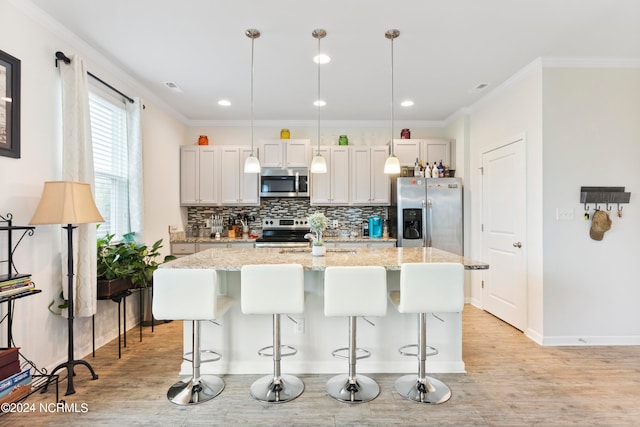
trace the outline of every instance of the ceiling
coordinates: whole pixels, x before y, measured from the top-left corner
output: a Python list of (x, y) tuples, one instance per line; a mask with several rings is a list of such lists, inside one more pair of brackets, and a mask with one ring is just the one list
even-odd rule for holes
[[(413, 108), (395, 107), (396, 121), (441, 121), (469, 106), (537, 58), (640, 60), (640, 0), (417, 0), (380, 1), (374, 0), (326, 0), (313, 2), (296, 0), (31, 0), (35, 4), (166, 103), (179, 118), (188, 122), (246, 120), (251, 118), (250, 88), (251, 42), (244, 31), (254, 27), (262, 33), (255, 41), (254, 72), (254, 120), (316, 120), (318, 109), (311, 104), (317, 97), (317, 65), (311, 61), (319, 46), (310, 33), (318, 27), (328, 32), (321, 43), (322, 51), (333, 59), (321, 68), (321, 96), (328, 104), (320, 111), (324, 120), (388, 120), (391, 113), (391, 42), (383, 36), (388, 29), (397, 28), (401, 34), (394, 42), (395, 105), (408, 98), (414, 101)], [(229, 99), (233, 105), (224, 108), (216, 104), (221, 99)], [(182, 92), (167, 89), (165, 82), (175, 83)], [(483, 91), (473, 90), (480, 84), (490, 85)]]

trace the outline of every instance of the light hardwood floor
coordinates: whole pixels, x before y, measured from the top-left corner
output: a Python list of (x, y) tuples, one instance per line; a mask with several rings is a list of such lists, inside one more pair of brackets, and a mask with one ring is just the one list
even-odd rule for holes
[(428, 426), (636, 426), (640, 425), (640, 347), (541, 347), (531, 341), (520, 332), (483, 311), (467, 305), (463, 314), (463, 353), (467, 374), (434, 374), (452, 388), (453, 395), (450, 401), (436, 406), (415, 404), (401, 398), (392, 390), (396, 374), (372, 375), (381, 385), (381, 395), (371, 403), (356, 405), (342, 404), (328, 397), (324, 390), (329, 375), (303, 375), (306, 391), (296, 400), (282, 405), (266, 405), (253, 400), (248, 390), (256, 375), (230, 375), (225, 377), (226, 388), (216, 399), (196, 406), (181, 407), (166, 401), (166, 390), (176, 380), (181, 357), (182, 321), (157, 326), (154, 333), (145, 327), (142, 343), (138, 341), (137, 328), (130, 330), (122, 359), (117, 359), (117, 340), (97, 350), (95, 358), (87, 358), (101, 378), (93, 382), (85, 368), (78, 366), (74, 383), (77, 393), (65, 398), (66, 380), (60, 381), (60, 394), (67, 404), (86, 404), (87, 413), (47, 413), (39, 411), (39, 402), (51, 403), (56, 400), (53, 392), (32, 395), (25, 402), (35, 404), (35, 413), (0, 415), (0, 425), (23, 426), (58, 425), (89, 426), (171, 425), (350, 426), (377, 425)]

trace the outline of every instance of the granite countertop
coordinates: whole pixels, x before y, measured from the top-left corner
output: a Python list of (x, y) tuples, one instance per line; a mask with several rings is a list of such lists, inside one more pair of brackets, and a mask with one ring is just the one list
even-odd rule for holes
[[(222, 237), (218, 239), (207, 237), (185, 237), (184, 233), (172, 233), (170, 236), (170, 243), (247, 243), (252, 243), (256, 241), (256, 238), (251, 238), (247, 239)], [(346, 237), (326, 237), (322, 240), (328, 243), (343, 243), (356, 242), (360, 243), (379, 242), (392, 242), (394, 243), (398, 240), (394, 238), (380, 238), (358, 237), (354, 238)]]
[(304, 248), (212, 248), (162, 264), (160, 268), (211, 268), (221, 271), (239, 271), (244, 264), (262, 264), (299, 263), (307, 270), (322, 271), (329, 266), (358, 266), (377, 265), (382, 266), (389, 270), (399, 270), (402, 263), (413, 262), (449, 262), (462, 263), (466, 269), (473, 270), (489, 269), (488, 264), (434, 248), (391, 248), (327, 249), (326, 255), (317, 257), (311, 255), (310, 249)]

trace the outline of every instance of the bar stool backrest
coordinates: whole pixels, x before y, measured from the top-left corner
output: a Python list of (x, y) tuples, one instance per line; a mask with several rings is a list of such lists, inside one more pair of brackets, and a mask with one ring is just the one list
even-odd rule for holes
[(304, 312), (304, 272), (301, 264), (267, 264), (265, 265), (244, 265), (241, 269), (241, 308), (243, 313), (248, 314), (299, 314)]
[(387, 294), (386, 272), (385, 268), (380, 266), (347, 266), (343, 267), (326, 267), (324, 275), (325, 308), (324, 306), (325, 316), (385, 316), (387, 307)]
[(429, 313), (462, 312), (464, 305), (464, 268), (462, 264), (454, 263), (405, 263), (401, 265), (400, 282), (400, 303), (397, 310), (402, 313)]
[(204, 269), (160, 268), (153, 272), (153, 302), (152, 309), (154, 317), (161, 320), (213, 320), (221, 314), (217, 308), (218, 303), (216, 290), (217, 274), (214, 269)]

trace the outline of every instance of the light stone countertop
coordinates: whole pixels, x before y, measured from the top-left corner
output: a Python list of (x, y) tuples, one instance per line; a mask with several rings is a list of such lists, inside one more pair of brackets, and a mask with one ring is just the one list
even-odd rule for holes
[[(254, 238), (247, 239), (222, 237), (218, 239), (207, 237), (185, 237), (183, 233), (171, 233), (170, 243), (253, 243), (257, 240)], [(394, 243), (398, 240), (394, 238), (377, 238), (359, 237), (355, 238), (343, 237), (324, 237), (323, 241), (327, 243), (365, 243), (388, 242), (392, 242)]]
[(373, 265), (382, 266), (389, 270), (399, 270), (402, 263), (417, 262), (447, 262), (462, 263), (469, 270), (481, 270), (490, 268), (488, 264), (434, 248), (419, 248), (395, 247), (389, 248), (328, 249), (325, 256), (312, 256), (310, 250), (306, 248), (212, 248), (162, 264), (160, 268), (211, 268), (221, 271), (239, 271), (244, 264), (264, 264), (297, 263), (302, 265), (305, 270), (322, 271), (329, 266), (366, 266)]

